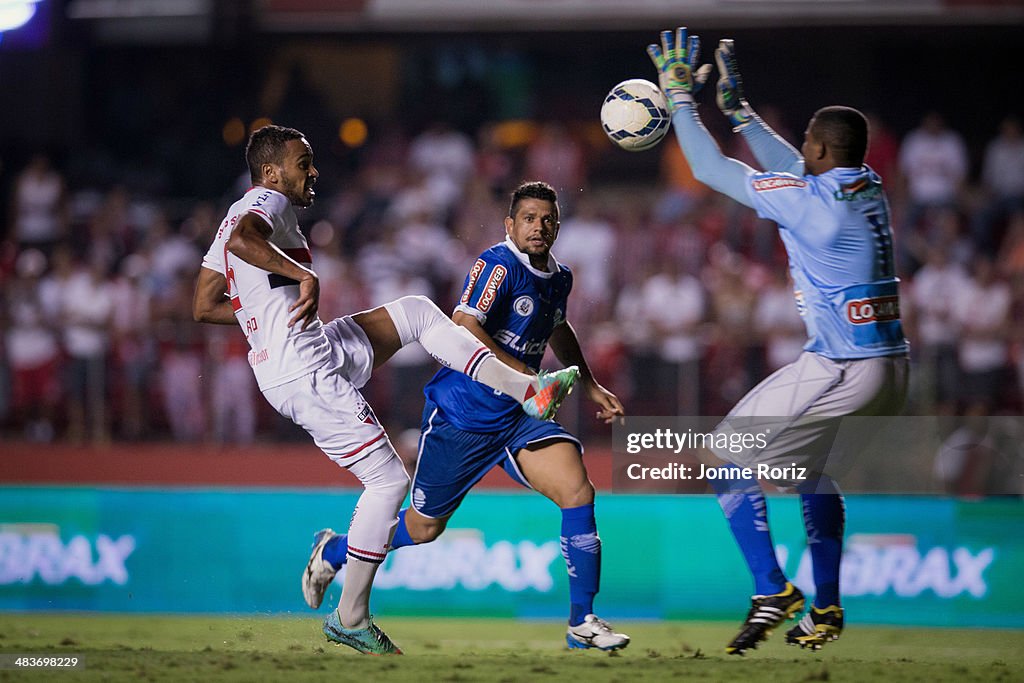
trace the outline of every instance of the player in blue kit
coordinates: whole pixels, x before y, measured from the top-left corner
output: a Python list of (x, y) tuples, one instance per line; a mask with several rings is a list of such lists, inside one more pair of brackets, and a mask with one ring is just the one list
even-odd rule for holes
[[(545, 495), (562, 509), (561, 546), (569, 574), (570, 614), (566, 639), (570, 648), (619, 649), (628, 646), (629, 636), (614, 632), (607, 623), (593, 614), (593, 602), (599, 587), (601, 548), (594, 513), (594, 489), (584, 468), (580, 441), (556, 422), (528, 417), (509, 396), (462, 380), (460, 374), (443, 367), (428, 384), (419, 449), (419, 459), (411, 490), (411, 506), (400, 512), (400, 521), (391, 545), (395, 548), (436, 540), (468, 491), (492, 468), (500, 465), (514, 480)], [(590, 371), (573, 328), (566, 319), (567, 301), (572, 285), (572, 273), (550, 254), (559, 229), (557, 194), (547, 183), (529, 182), (515, 189), (505, 223), (506, 239), (481, 254), (470, 271), (452, 319), (469, 330), (504, 362), (520, 372), (536, 372), (549, 344), (557, 357), (565, 366), (578, 365), (580, 377), (577, 383), (599, 407), (597, 417), (608, 423), (625, 412), (617, 397), (598, 383)], [(346, 558), (347, 537), (325, 529), (317, 535), (310, 564), (316, 568), (316, 587), (321, 596)]]
[[(722, 154), (700, 120), (693, 97), (708, 77), (710, 66), (698, 67), (699, 40), (682, 28), (661, 33), (662, 46), (650, 45), (647, 50), (659, 72), (660, 85), (672, 106), (675, 135), (697, 179), (776, 222), (787, 253), (797, 301), (809, 338), (800, 357), (756, 386), (739, 402), (718, 428), (721, 433), (770, 434), (766, 446), (736, 454), (725, 451), (707, 454), (709, 460), (737, 469), (765, 464), (809, 474), (773, 482), (800, 492), (816, 591), (812, 610), (785, 635), (788, 643), (816, 649), (839, 637), (844, 624), (838, 584), (845, 517), (844, 500), (834, 480), (825, 473), (840, 417), (899, 414), (905, 400), (908, 375), (907, 345), (900, 322), (898, 281), (895, 276), (889, 212), (880, 177), (863, 163), (868, 141), (867, 121), (859, 111), (835, 105), (818, 110), (808, 124), (800, 153), (780, 138), (756, 115), (744, 97), (732, 40), (722, 40), (716, 53), (720, 76), (717, 86), (719, 107), (741, 134), (766, 172), (760, 172)], [(754, 578), (756, 595), (742, 629), (725, 650), (735, 655), (757, 646), (775, 627), (804, 609), (805, 597), (784, 575), (777, 561), (768, 528), (765, 497), (757, 480), (728, 473), (712, 482), (732, 531)]]

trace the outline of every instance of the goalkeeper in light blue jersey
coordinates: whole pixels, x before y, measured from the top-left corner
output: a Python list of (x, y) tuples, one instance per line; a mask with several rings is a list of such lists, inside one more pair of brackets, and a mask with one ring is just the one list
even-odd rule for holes
[(880, 177), (863, 163), (868, 141), (867, 119), (856, 109), (831, 105), (817, 111), (808, 124), (800, 152), (776, 135), (754, 112), (745, 98), (732, 40), (721, 40), (715, 56), (719, 71), (716, 103), (749, 145), (764, 173), (723, 155), (700, 120), (694, 97), (709, 77), (711, 65), (699, 66), (699, 39), (681, 28), (661, 33), (661, 45), (650, 45), (647, 50), (659, 72), (659, 82), (673, 110), (672, 126), (696, 179), (776, 222), (788, 256), (797, 305), (809, 335), (802, 356), (749, 391), (717, 429), (722, 433), (768, 434), (767, 445), (738, 454), (725, 451), (707, 455), (721, 466), (722, 475), (711, 482), (754, 579), (755, 591), (745, 625), (725, 650), (734, 655), (756, 647), (777, 625), (803, 611), (805, 596), (782, 574), (771, 541), (763, 492), (747, 468), (780, 472), (772, 483), (795, 488), (801, 495), (816, 592), (812, 609), (786, 635), (787, 643), (817, 649), (840, 636), (843, 626), (839, 579), (845, 512), (843, 497), (828, 473), (840, 417), (899, 414), (905, 400), (908, 375), (907, 345), (900, 320), (898, 281), (895, 277), (890, 216)]

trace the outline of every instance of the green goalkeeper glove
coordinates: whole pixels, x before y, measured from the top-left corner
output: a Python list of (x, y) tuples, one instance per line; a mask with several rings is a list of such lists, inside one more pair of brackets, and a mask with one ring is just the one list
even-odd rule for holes
[(711, 65), (707, 64), (697, 68), (700, 52), (700, 41), (698, 36), (694, 35), (687, 38), (687, 28), (680, 27), (674, 31), (661, 31), (661, 47), (655, 44), (648, 45), (647, 50), (659, 73), (659, 84), (673, 110), (682, 103), (693, 103), (695, 95), (699, 92), (710, 75)]
[(719, 76), (716, 100), (719, 108), (732, 124), (734, 131), (738, 131), (752, 121), (754, 112), (744, 97), (742, 80), (735, 57), (734, 44), (733, 39), (722, 39), (715, 53), (715, 59), (718, 66)]

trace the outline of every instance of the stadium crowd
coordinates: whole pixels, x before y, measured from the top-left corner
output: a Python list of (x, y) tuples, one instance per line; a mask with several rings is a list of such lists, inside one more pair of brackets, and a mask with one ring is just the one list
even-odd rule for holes
[[(760, 378), (796, 357), (805, 338), (785, 269), (785, 255), (773, 225), (695, 183), (676, 144), (662, 144), (658, 184), (615, 179), (601, 172), (611, 145), (557, 124), (531, 124), (512, 144), (502, 124), (481, 126), (475, 138), (440, 124), (410, 136), (394, 128), (370, 137), (356, 168), (338, 177), (321, 177), (315, 207), (299, 214), (314, 250), (322, 285), (321, 318), (335, 317), (412, 293), (426, 294), (446, 310), (454, 304), (472, 255), (501, 239), (508, 192), (521, 178), (544, 179), (560, 190), (563, 222), (554, 253), (576, 273), (568, 315), (594, 363), (633, 415), (722, 414)], [(230, 198), (245, 189), (246, 176), (215, 200), (171, 202), (125, 185), (95, 186), (70, 178), (43, 153), (0, 179), (10, 191), (0, 263), (3, 304), (0, 314), (0, 418), (6, 439), (89, 441), (164, 439), (248, 443), (260, 435), (290, 434), (259, 399), (239, 329), (193, 324), (190, 304), (197, 268)], [(971, 169), (968, 147), (934, 111), (901, 139), (876, 118), (868, 162), (884, 177), (894, 212), (902, 288), (902, 312), (912, 344), (914, 366), (911, 415), (1019, 415), (1024, 377), (1024, 228), (1024, 139), (1019, 118), (1007, 117)], [(398, 431), (418, 426), (422, 385), (436, 369), (430, 357), (406, 349), (370, 390), (370, 400)], [(754, 165), (736, 137), (726, 150)], [(771, 124), (791, 141), (797, 138), (776, 118)], [(600, 430), (583, 418), (579, 430)]]

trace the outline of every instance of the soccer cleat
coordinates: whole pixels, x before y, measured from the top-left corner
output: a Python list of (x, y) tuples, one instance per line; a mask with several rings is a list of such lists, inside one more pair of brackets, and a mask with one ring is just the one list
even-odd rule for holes
[(311, 554), (302, 578), (302, 590), (305, 601), (311, 609), (319, 609), (327, 589), (336, 575), (336, 571), (332, 565), (323, 558), (323, 551), (327, 542), (339, 535), (330, 529), (323, 529), (314, 534), (314, 541)]
[(838, 640), (844, 626), (844, 617), (842, 608), (836, 605), (832, 605), (824, 609), (813, 608), (791, 629), (786, 634), (786, 643), (792, 645), (798, 645), (802, 648), (809, 648), (813, 650), (820, 650), (826, 642)]
[(571, 649), (584, 649), (595, 648), (606, 651), (618, 650), (627, 647), (631, 639), (627, 635), (614, 632), (608, 623), (593, 614), (588, 614), (582, 623), (577, 626), (568, 627), (566, 638), (567, 645)]
[(773, 629), (802, 610), (805, 604), (805, 598), (801, 591), (788, 581), (783, 591), (773, 595), (753, 595), (751, 607), (741, 630), (726, 648), (726, 653), (742, 655), (745, 650), (757, 648), (758, 643), (766, 639)]
[(580, 374), (577, 366), (570, 366), (556, 371), (545, 371), (541, 370), (538, 374), (540, 389), (523, 403), (523, 410), (530, 416), (542, 420), (552, 420), (562, 403), (571, 391)]
[(323, 632), (329, 641), (337, 644), (349, 646), (361, 653), (378, 656), (387, 655), (399, 655), (403, 653), (380, 628), (375, 625), (371, 615), (368, 627), (361, 629), (347, 629), (342, 626), (338, 610), (334, 609), (324, 621)]

